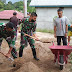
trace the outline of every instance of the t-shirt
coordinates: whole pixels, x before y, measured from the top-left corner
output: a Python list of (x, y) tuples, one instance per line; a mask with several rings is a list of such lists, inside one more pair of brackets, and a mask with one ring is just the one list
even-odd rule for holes
[(68, 20), (66, 16), (61, 17), (63, 18), (59, 18), (59, 17), (54, 20), (54, 26), (56, 26), (56, 36), (65, 36), (66, 30), (66, 25), (70, 24), (69, 23)]

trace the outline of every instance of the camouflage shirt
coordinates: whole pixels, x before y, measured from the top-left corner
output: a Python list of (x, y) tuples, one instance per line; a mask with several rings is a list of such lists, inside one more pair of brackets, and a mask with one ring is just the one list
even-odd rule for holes
[(6, 25), (3, 25), (2, 23), (2, 26), (0, 22), (0, 38), (5, 38), (5, 39), (9, 41), (7, 42), (9, 42), (11, 47), (14, 47), (16, 38), (16, 32), (14, 28), (12, 31), (6, 31)]
[(37, 26), (36, 22), (29, 22), (29, 18), (21, 20), (20, 24), (21, 23), (24, 23), (22, 25), (21, 32), (31, 35), (31, 32), (33, 32), (33, 35), (36, 31), (36, 26)]

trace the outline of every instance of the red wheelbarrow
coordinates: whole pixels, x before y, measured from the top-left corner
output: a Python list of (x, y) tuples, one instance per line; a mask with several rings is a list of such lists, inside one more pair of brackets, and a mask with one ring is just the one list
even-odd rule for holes
[(60, 66), (60, 70), (62, 70), (64, 65), (67, 64), (68, 55), (72, 52), (72, 46), (69, 46), (69, 44), (66, 46), (57, 46), (59, 45), (55, 46), (53, 43), (53, 46), (48, 47), (50, 48), (52, 52), (55, 56), (54, 62), (57, 62)]

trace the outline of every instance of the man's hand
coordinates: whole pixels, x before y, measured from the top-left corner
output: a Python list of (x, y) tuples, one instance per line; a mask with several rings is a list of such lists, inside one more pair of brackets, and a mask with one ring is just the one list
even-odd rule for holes
[(35, 40), (39, 41), (38, 37), (35, 37)]
[(54, 35), (55, 39), (56, 37), (56, 32)]
[(5, 56), (8, 58), (10, 57), (11, 52), (13, 48), (11, 46), (8, 52)]
[(67, 37), (67, 33), (65, 33), (65, 37)]
[(33, 37), (35, 37), (35, 40), (39, 41), (39, 40), (36, 34), (33, 34)]
[(5, 55), (8, 59), (10, 56), (10, 54), (8, 53)]

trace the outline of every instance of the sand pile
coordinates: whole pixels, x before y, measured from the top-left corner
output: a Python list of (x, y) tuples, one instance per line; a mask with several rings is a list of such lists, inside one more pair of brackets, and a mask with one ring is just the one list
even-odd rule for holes
[(41, 38), (40, 41), (44, 43), (51, 43), (52, 41), (56, 42), (56, 38)]
[(46, 43), (51, 43), (52, 41), (56, 41), (56, 39), (53, 34), (47, 33), (45, 33), (37, 32), (37, 35), (41, 42)]
[(32, 62), (28, 62), (24, 64), (23, 65), (20, 69), (19, 69), (16, 71), (14, 72), (43, 72), (39, 67)]

